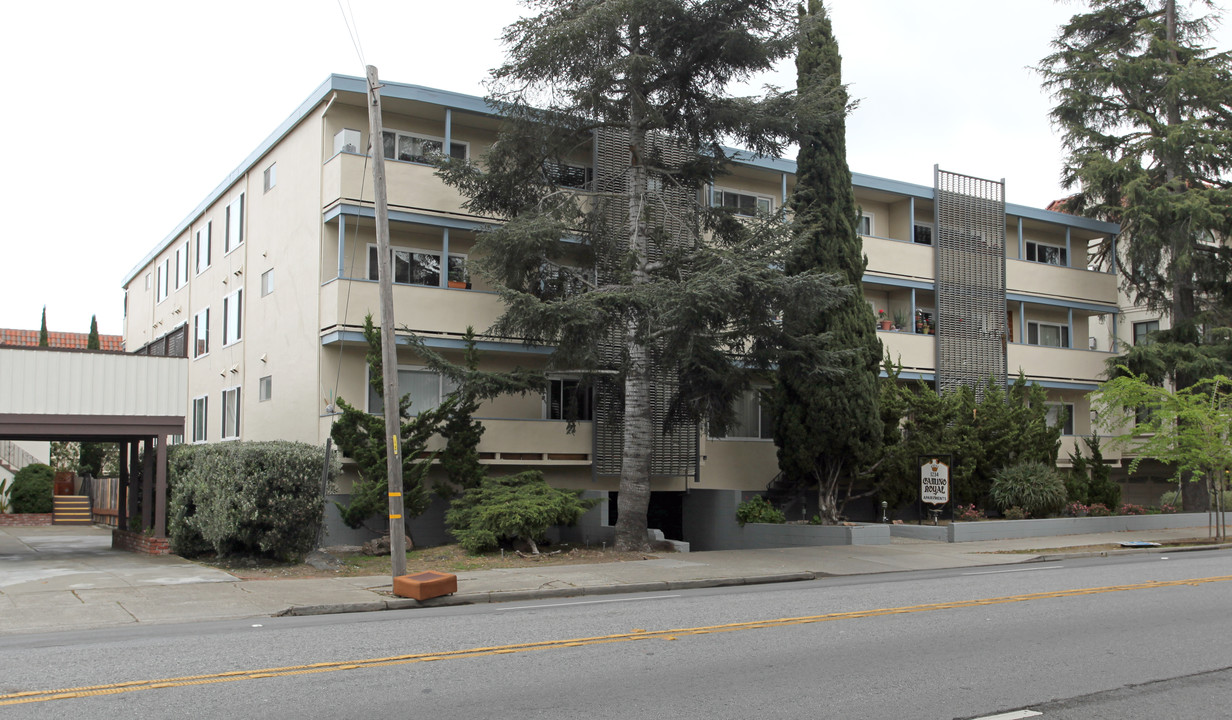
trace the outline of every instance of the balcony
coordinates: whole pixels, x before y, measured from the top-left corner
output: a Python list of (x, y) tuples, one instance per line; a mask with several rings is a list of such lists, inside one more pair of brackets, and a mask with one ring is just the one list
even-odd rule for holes
[[(410, 208), (451, 213), (464, 213), (461, 196), (434, 175), (436, 169), (431, 166), (387, 159), (385, 163), (388, 200), (391, 209)], [(326, 207), (341, 199), (374, 202), (370, 164), (363, 155), (340, 153), (330, 158), (324, 165), (321, 206)]]
[[(501, 300), (495, 293), (461, 289), (406, 285), (393, 285), (395, 323), (423, 333), (459, 333), (469, 325), (481, 332), (490, 327), (504, 310)], [(370, 313), (375, 317), (379, 316), (379, 284), (372, 281), (342, 279), (329, 281), (320, 290), (320, 329), (326, 329), (346, 326), (359, 327), (363, 325), (365, 316)]]
[(933, 280), (935, 273), (934, 251), (932, 246), (877, 237), (866, 236), (862, 238), (864, 252), (868, 259), (867, 272), (885, 276), (929, 280)]
[(1012, 343), (1007, 346), (1007, 370), (1010, 377), (1016, 376), (1020, 370), (1030, 379), (1036, 380), (1090, 384), (1102, 382), (1104, 378), (1105, 362), (1116, 354), (1112, 353)]
[(885, 352), (894, 363), (901, 364), (904, 372), (912, 373), (914, 372), (931, 373), (935, 372), (936, 352), (935, 335), (919, 334), (908, 332), (882, 331), (877, 334), (883, 344)]
[(567, 433), (567, 423), (563, 421), (512, 419), (481, 419), (485, 430), (478, 448), (482, 462), (486, 464), (589, 465), (591, 460), (593, 429), (593, 422), (579, 421), (573, 434)]
[(1076, 268), (1057, 266), (1041, 263), (1009, 259), (1006, 263), (1006, 292), (1011, 293), (1021, 293), (1107, 305), (1117, 305), (1117, 275)]

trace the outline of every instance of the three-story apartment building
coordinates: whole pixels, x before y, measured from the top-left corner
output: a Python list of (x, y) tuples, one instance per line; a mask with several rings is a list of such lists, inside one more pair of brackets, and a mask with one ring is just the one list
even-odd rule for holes
[[(185, 336), (190, 368), (186, 442), (280, 439), (322, 444), (329, 434), (337, 398), (380, 412), (368, 389), (362, 323), (379, 309), (365, 79), (331, 76), (125, 277), (125, 341), (133, 349), (177, 332)], [(1116, 225), (1005, 203), (1003, 198), (980, 206), (981, 228), (961, 230), (964, 193), (856, 174), (853, 178), (869, 264), (864, 284), (867, 301), (890, 320), (880, 338), (907, 378), (941, 381), (968, 361), (953, 350), (982, 337), (982, 360), (1012, 380), (1020, 370), (1070, 411), (1062, 453), (1090, 429), (1085, 395), (1099, 382), (1118, 311), (1116, 275), (1087, 269), (1087, 243), (1116, 234)], [(481, 98), (386, 81), (382, 93), (385, 133), (375, 145), (386, 157), (396, 321), (447, 353), (461, 350), (464, 329), (486, 330), (503, 310), (498, 296), (467, 270), (477, 232), (499, 221), (467, 212), (459, 195), (436, 178), (427, 157), (436, 152), (478, 160), (496, 136), (500, 120)], [(617, 478), (600, 473), (602, 452), (590, 406), (583, 407), (574, 433), (568, 433), (561, 402), (576, 378), (553, 377), (542, 397), (503, 397), (484, 404), (479, 413), (486, 429), (478, 450), (493, 470), (537, 468), (555, 485), (605, 494), (617, 489)], [(689, 473), (655, 477), (653, 484), (678, 522), (685, 492), (696, 499), (709, 494), (764, 490), (777, 473), (775, 449), (753, 393), (742, 403), (740, 426), (723, 439), (698, 430)], [(794, 189), (794, 162), (747, 157), (707, 192), (713, 202), (752, 211), (778, 209)], [(409, 350), (399, 351), (399, 384), (420, 410), (436, 404), (450, 388)], [(486, 365), (494, 368), (543, 366), (548, 350), (490, 336), (479, 343)], [(954, 323), (974, 306), (951, 304), (974, 287), (952, 273), (979, 264), (980, 328)], [(585, 181), (596, 169), (583, 158), (565, 170)], [(946, 209), (958, 197), (957, 215)], [(595, 511), (600, 526), (609, 518)]]

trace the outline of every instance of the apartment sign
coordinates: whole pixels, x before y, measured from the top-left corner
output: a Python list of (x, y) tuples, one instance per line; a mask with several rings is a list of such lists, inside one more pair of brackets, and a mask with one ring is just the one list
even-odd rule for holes
[(938, 505), (944, 505), (950, 501), (950, 468), (948, 464), (934, 457), (921, 465), (921, 487), (920, 498), (923, 503)]

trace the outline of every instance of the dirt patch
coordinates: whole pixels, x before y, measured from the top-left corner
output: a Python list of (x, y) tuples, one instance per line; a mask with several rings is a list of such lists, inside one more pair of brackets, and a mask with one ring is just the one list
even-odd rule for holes
[[(635, 561), (658, 558), (658, 554), (635, 552), (620, 552), (610, 549), (564, 545), (546, 548), (540, 556), (521, 556), (511, 551), (469, 555), (459, 545), (446, 545), (407, 552), (407, 573), (414, 573), (429, 570), (454, 573), (479, 570), (532, 567), (546, 565), (567, 565)], [(198, 562), (224, 571), (244, 580), (321, 578), (379, 575), (391, 575), (391, 562), (388, 556), (369, 556), (353, 553), (340, 553), (335, 555), (341, 562), (341, 566), (334, 569), (319, 569), (306, 563), (291, 564), (251, 558), (197, 558)]]

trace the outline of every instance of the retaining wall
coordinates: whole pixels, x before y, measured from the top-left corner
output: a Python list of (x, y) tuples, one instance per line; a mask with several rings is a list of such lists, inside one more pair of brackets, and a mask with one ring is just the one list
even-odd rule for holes
[(684, 510), (685, 540), (689, 542), (692, 551), (778, 548), (841, 545), (889, 545), (891, 536), (888, 525), (872, 524), (837, 526), (825, 526), (751, 523), (741, 527), (736, 520), (736, 507), (743, 501), (756, 494), (733, 490), (693, 490), (685, 497)]
[(52, 525), (53, 521), (53, 514), (49, 513), (6, 513), (0, 515), (0, 526), (13, 527), (25, 527), (48, 526)]
[(168, 538), (158, 538), (139, 533), (117, 529), (112, 529), (112, 548), (153, 555), (164, 555), (171, 554)]
[(1169, 514), (1035, 519), (1021, 520), (993, 520), (974, 522), (954, 522), (948, 526), (912, 525), (889, 525), (892, 536), (950, 542), (962, 542), (1116, 532), (1126, 532), (1197, 527), (1205, 526), (1208, 521), (1208, 513), (1175, 513)]

